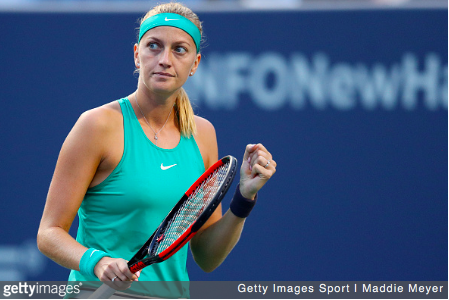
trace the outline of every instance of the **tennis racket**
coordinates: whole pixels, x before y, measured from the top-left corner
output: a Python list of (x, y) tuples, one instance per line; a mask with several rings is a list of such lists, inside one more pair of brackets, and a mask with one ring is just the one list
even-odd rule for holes
[[(168, 259), (184, 246), (198, 231), (210, 217), (225, 195), (233, 181), (237, 168), (237, 160), (231, 156), (226, 156), (214, 164), (202, 175), (198, 178), (195, 182), (187, 191), (147, 241), (128, 263), (128, 267), (132, 273), (136, 273), (146, 267), (155, 263), (159, 263)], [(108, 298), (116, 291), (114, 289), (103, 283), (89, 298), (103, 299)]]

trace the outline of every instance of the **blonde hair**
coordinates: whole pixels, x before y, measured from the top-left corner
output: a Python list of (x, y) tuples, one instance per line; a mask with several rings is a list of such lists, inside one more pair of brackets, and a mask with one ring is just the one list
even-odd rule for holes
[[(175, 103), (175, 121), (182, 135), (189, 138), (196, 133), (196, 124), (194, 118), (195, 115), (188, 96), (183, 87), (182, 86), (178, 93)], [(176, 2), (169, 2), (171, 3), (160, 4), (154, 7), (149, 11), (145, 15), (140, 21), (140, 25), (148, 18), (155, 15), (163, 13), (171, 13), (178, 14), (188, 19), (197, 26), (202, 36), (203, 32), (201, 23), (197, 15), (192, 10), (180, 3)]]

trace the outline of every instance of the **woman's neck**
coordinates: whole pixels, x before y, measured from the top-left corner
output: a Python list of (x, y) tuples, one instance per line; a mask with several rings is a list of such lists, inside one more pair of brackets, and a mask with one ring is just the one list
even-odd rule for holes
[(159, 95), (146, 93), (138, 89), (134, 94), (130, 96), (130, 99), (134, 99), (133, 103), (145, 118), (153, 125), (158, 128), (164, 125), (167, 121), (170, 122), (173, 120), (174, 114), (172, 111), (176, 100), (176, 93), (169, 95)]

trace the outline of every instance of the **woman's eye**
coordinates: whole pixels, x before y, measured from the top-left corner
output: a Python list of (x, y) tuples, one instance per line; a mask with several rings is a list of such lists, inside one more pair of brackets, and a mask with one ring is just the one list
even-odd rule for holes
[(180, 47), (176, 47), (175, 50), (177, 53), (182, 53), (180, 54), (185, 53), (188, 51), (184, 48), (184, 47), (178, 46)]
[(150, 49), (155, 50), (159, 48), (157, 43), (150, 43), (149, 46)]

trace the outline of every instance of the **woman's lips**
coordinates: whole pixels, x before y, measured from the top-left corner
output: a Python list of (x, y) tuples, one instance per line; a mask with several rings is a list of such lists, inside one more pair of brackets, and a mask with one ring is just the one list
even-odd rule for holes
[(161, 72), (154, 72), (155, 76), (156, 75), (167, 77), (173, 77), (175, 76), (169, 73)]

